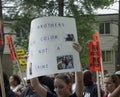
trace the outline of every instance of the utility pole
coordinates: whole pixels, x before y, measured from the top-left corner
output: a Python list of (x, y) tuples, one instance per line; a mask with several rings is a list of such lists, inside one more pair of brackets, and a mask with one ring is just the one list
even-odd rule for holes
[(120, 70), (120, 0), (119, 1), (119, 7), (118, 20), (118, 48), (117, 59), (117, 63), (116, 70)]
[(1, 84), (2, 97), (6, 97), (5, 89), (4, 84), (3, 74), (2, 67), (2, 60), (1, 62), (4, 48), (4, 42), (3, 29), (3, 22), (2, 9), (2, 0), (0, 0), (0, 86)]

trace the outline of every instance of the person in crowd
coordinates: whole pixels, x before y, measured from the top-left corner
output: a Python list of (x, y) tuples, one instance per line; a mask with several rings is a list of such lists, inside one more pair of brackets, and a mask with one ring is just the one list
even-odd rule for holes
[(46, 88), (48, 88), (49, 91), (55, 93), (54, 88), (54, 79), (52, 77), (46, 76), (42, 76), (38, 77), (39, 82), (44, 86), (45, 84)]
[(120, 85), (108, 96), (109, 97), (120, 97)]
[[(97, 90), (97, 85), (93, 80), (93, 75), (91, 71), (89, 70), (84, 70), (83, 75), (83, 81), (84, 85), (83, 92), (83, 97), (98, 97), (98, 90), (97, 92), (98, 88)], [(103, 92), (104, 91), (100, 90), (101, 97), (103, 97)]]
[[(41, 83), (43, 87), (47, 89), (48, 91), (53, 92), (54, 92), (54, 83), (52, 78), (48, 76), (42, 76), (38, 77), (39, 82)], [(31, 84), (30, 80), (27, 80), (27, 84), (26, 89), (24, 89), (22, 93), (21, 92), (20, 97), (41, 97), (35, 90), (31, 85)]]
[(10, 87), (13, 91), (14, 92), (15, 92), (18, 97), (22, 91), (23, 87), (24, 87), (22, 83), (21, 85), (21, 78), (17, 75), (11, 75), (9, 79)]
[(35, 91), (31, 85), (31, 84), (30, 80), (27, 80), (26, 82), (26, 86), (20, 94), (19, 97), (40, 97), (40, 95)]
[(120, 83), (120, 71), (116, 71), (115, 74), (118, 76), (119, 80), (119, 85)]
[[(32, 78), (31, 81), (32, 85), (37, 92), (38, 92), (41, 97), (82, 97), (83, 95), (83, 83), (82, 70), (79, 72), (75, 72), (75, 78), (76, 88), (75, 93), (72, 94), (71, 88), (72, 84), (71, 79), (69, 79), (69, 78), (66, 74), (60, 73), (62, 74), (57, 74), (55, 78), (54, 79), (54, 87), (55, 93), (50, 92), (42, 86), (41, 82), (40, 84), (38, 78)], [(73, 46), (79, 53), (81, 50), (80, 46), (78, 45), (80, 44), (74, 43)]]
[[(16, 97), (15, 93), (10, 89), (10, 86), (8, 77), (6, 73), (4, 71), (3, 73), (3, 77), (4, 85), (6, 96), (7, 97)], [(1, 86), (0, 84), (0, 97), (4, 97), (2, 95)]]
[[(104, 95), (104, 97), (120, 97), (120, 95), (118, 96), (118, 94), (120, 94), (120, 86), (118, 86), (119, 85), (119, 79), (118, 79), (118, 76), (114, 74), (107, 74), (107, 75), (106, 74), (104, 79), (105, 90), (108, 93)], [(116, 91), (119, 91), (119, 93), (116, 92)], [(118, 87), (118, 88), (117, 88)], [(116, 89), (117, 89), (117, 90)]]
[(115, 74), (115, 76), (116, 74), (119, 80), (119, 84), (117, 88), (108, 96), (111, 97), (120, 97), (120, 70), (118, 71), (116, 71)]

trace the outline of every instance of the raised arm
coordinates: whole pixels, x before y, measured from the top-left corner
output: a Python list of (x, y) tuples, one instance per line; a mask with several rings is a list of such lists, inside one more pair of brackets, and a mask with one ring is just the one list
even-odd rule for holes
[[(83, 79), (82, 66), (81, 67), (81, 71), (77, 72), (75, 72), (75, 77), (76, 89), (75, 94), (76, 92), (77, 97), (83, 97)], [(73, 43), (73, 48), (80, 53), (82, 49), (78, 43)]]
[(31, 83), (34, 89), (38, 92), (41, 97), (46, 97), (47, 95), (47, 89), (44, 88), (40, 83), (38, 79), (39, 78), (32, 78), (31, 81)]
[(120, 85), (108, 96), (109, 97), (120, 97)]

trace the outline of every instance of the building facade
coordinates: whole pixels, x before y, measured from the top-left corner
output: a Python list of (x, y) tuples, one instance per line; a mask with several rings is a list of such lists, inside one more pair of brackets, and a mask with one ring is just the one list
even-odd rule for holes
[(102, 61), (104, 62), (102, 62), (104, 69), (105, 71), (106, 69), (109, 73), (113, 73), (117, 70), (118, 66), (116, 64), (117, 60), (117, 56), (118, 40), (118, 14), (100, 14), (102, 15), (97, 15), (96, 20), (97, 20), (96, 29), (99, 31), (100, 35), (100, 40), (102, 55)]

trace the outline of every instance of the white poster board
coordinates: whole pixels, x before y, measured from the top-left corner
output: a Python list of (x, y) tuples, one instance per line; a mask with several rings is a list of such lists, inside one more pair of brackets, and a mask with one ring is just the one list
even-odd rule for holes
[(38, 18), (33, 20), (31, 23), (30, 35), (29, 40), (29, 55), (27, 63), (27, 79), (44, 75), (54, 74), (57, 73), (70, 72), (79, 71), (81, 70), (80, 63), (79, 53), (72, 47), (73, 43), (73, 42), (78, 41), (77, 39), (77, 35), (75, 19), (74, 18), (60, 17), (41, 17), (43, 18)]

